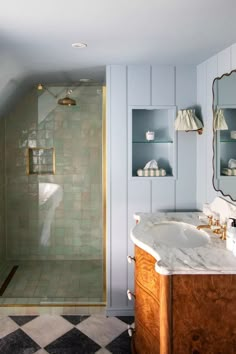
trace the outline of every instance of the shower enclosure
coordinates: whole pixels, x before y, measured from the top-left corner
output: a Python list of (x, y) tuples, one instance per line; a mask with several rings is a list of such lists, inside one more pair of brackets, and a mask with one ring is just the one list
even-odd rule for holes
[[(104, 173), (104, 110), (105, 89), (101, 85), (91, 84), (76, 86), (42, 86), (40, 90), (33, 88), (0, 123), (0, 190), (3, 197), (0, 203), (0, 255), (1, 259), (0, 270), (0, 304), (53, 304), (57, 303), (88, 304), (105, 304), (105, 252)], [(64, 97), (68, 93), (78, 103), (74, 106), (65, 106), (58, 104), (58, 100)]]

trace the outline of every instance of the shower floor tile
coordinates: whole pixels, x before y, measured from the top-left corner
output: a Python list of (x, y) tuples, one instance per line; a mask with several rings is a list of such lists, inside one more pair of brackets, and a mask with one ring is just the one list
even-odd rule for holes
[(34, 304), (34, 299), (41, 303), (53, 303), (63, 302), (80, 303), (91, 302), (104, 303), (103, 294), (103, 261), (91, 260), (89, 261), (30, 261), (8, 262), (1, 264), (0, 271), (0, 287), (8, 275), (11, 269), (14, 265), (18, 265), (18, 268), (0, 299), (0, 303), (11, 303), (13, 300), (17, 303), (30, 303), (30, 298)]

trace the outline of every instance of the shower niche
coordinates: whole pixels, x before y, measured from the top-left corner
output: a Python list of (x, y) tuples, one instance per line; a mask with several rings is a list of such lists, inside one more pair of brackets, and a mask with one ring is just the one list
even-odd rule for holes
[(55, 174), (55, 149), (53, 148), (42, 148), (38, 147), (40, 148), (28, 148), (27, 151), (27, 173), (28, 175), (35, 174)]

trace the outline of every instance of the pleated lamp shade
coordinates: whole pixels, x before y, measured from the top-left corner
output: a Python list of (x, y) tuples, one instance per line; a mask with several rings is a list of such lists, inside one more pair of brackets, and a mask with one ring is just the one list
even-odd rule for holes
[(175, 130), (190, 131), (198, 131), (199, 134), (202, 134), (203, 129), (203, 125), (201, 121), (196, 117), (195, 110), (193, 109), (190, 109), (186, 110), (179, 110), (175, 121)]
[(228, 130), (228, 126), (225, 119), (223, 110), (222, 109), (218, 109), (218, 111), (217, 109), (214, 115), (214, 130)]

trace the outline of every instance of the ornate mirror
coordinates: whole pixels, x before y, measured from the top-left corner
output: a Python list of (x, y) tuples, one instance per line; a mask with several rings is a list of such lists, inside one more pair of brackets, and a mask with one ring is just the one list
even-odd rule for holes
[(231, 200), (236, 201), (236, 69), (230, 73), (222, 75), (214, 80), (212, 89), (213, 93), (213, 186), (216, 191), (220, 191), (223, 195), (231, 198)]

